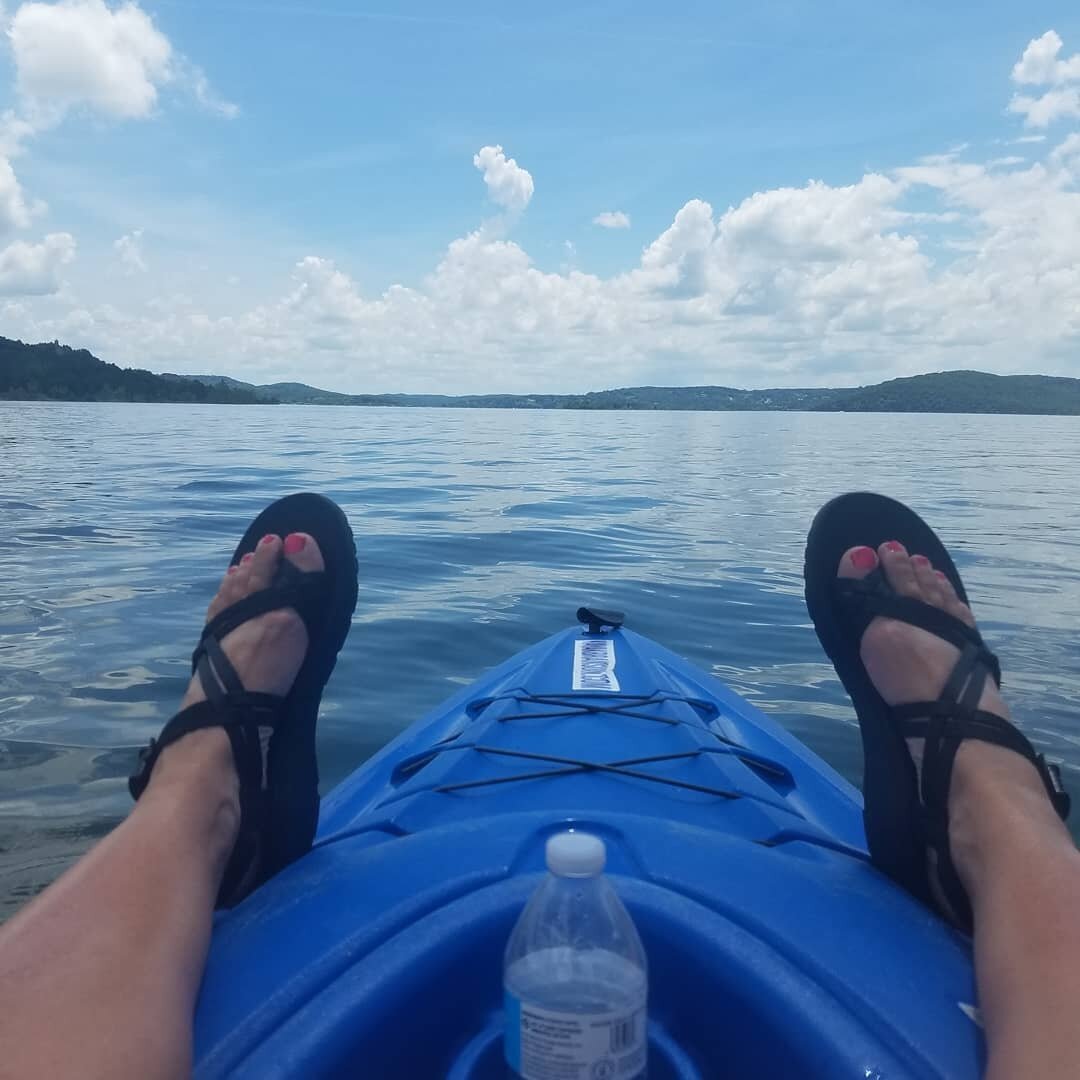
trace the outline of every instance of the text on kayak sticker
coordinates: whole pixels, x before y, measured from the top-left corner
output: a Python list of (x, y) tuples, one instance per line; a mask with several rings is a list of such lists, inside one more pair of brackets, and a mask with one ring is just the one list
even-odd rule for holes
[(614, 642), (609, 638), (595, 638), (575, 640), (572, 682), (572, 690), (617, 692), (621, 688), (615, 674), (615, 653)]

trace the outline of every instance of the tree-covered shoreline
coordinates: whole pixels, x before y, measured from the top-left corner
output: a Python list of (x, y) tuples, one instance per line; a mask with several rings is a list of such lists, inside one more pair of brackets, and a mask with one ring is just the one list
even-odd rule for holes
[(53, 342), (34, 345), (0, 337), (0, 400), (34, 400), (309, 405), (604, 410), (883, 412), (1080, 415), (1080, 379), (1034, 375), (1003, 376), (974, 371), (953, 371), (918, 375), (855, 388), (792, 388), (749, 390), (718, 386), (622, 388), (581, 394), (493, 394), (471, 395), (411, 394), (343, 394), (293, 382), (258, 385), (219, 375), (160, 375), (139, 369), (124, 369), (96, 358), (85, 349), (75, 349)]
[(267, 404), (269, 399), (241, 387), (214, 386), (191, 380), (172, 379), (139, 369), (125, 369), (100, 360), (84, 349), (75, 349), (56, 343), (27, 344), (13, 339), (0, 338), (0, 400), (31, 400)]

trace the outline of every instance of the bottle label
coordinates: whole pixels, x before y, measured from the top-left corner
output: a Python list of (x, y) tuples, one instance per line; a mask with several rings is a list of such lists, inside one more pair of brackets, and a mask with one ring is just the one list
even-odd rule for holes
[(507, 1063), (522, 1080), (632, 1080), (644, 1074), (647, 1054), (646, 999), (644, 994), (633, 1006), (621, 1012), (581, 1013), (553, 1011), (535, 1007), (507, 991), (505, 995), (506, 1030), (505, 1049)]

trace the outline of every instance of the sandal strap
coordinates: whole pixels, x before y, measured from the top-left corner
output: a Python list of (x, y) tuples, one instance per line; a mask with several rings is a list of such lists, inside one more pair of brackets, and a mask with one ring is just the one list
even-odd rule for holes
[(900, 596), (891, 587), (879, 566), (861, 579), (835, 578), (835, 590), (848, 618), (856, 624), (856, 636), (859, 640), (873, 618), (880, 616), (897, 619), (938, 636), (960, 650), (962, 654), (970, 644), (982, 651), (982, 656), (997, 684), (1001, 685), (1001, 670), (998, 658), (988, 650), (979, 631), (949, 613), (913, 598)]
[(246, 622), (268, 612), (284, 608), (294, 608), (305, 624), (311, 640), (320, 626), (320, 618), (330, 580), (326, 571), (301, 571), (288, 561), (283, 561), (277, 571), (272, 585), (247, 596), (221, 611), (204, 626), (192, 658), (193, 671), (197, 665), (200, 654), (209, 638), (220, 641), (230, 632)]
[(253, 782), (260, 791), (265, 785), (263, 754), (260, 745), (260, 729), (272, 730), (282, 717), (286, 699), (274, 694), (244, 691), (241, 697), (227, 701), (222, 706), (208, 699), (189, 706), (173, 716), (158, 735), (139, 751), (137, 768), (127, 783), (132, 797), (137, 800), (147, 788), (153, 767), (164, 749), (190, 732), (215, 727), (223, 727), (229, 736), (241, 785), (241, 792)]
[(921, 771), (920, 795), (927, 846), (935, 852), (937, 879), (945, 898), (961, 926), (970, 929), (974, 920), (969, 897), (952, 860), (948, 828), (948, 801), (956, 754), (964, 740), (976, 739), (1014, 751), (1034, 765), (1055, 811), (1064, 820), (1072, 807), (1070, 797), (1063, 787), (1058, 766), (1046, 760), (1019, 730), (1001, 716), (972, 706), (972, 697), (977, 702), (988, 673), (984, 667), (980, 676), (970, 681), (961, 701), (943, 701), (917, 703), (896, 707), (893, 713), (901, 723), (901, 732), (906, 737), (921, 737), (925, 739)]
[(278, 568), (273, 585), (253, 593), (222, 610), (204, 626), (198, 643), (192, 655), (192, 672), (197, 674), (208, 700), (221, 708), (233, 701), (242, 701), (247, 692), (239, 675), (223, 649), (221, 642), (233, 630), (245, 623), (266, 613), (285, 608), (294, 608), (305, 623), (311, 641), (314, 635), (314, 627), (328, 580), (326, 571), (303, 572), (287, 561)]
[(214, 727), (222, 727), (228, 735), (239, 782), (240, 825), (232, 853), (226, 867), (216, 901), (217, 907), (231, 907), (246, 895), (251, 877), (259, 863), (268, 798), (268, 776), (267, 759), (270, 735), (285, 713), (286, 699), (277, 695), (245, 691), (240, 695), (226, 699), (223, 704), (208, 699), (181, 710), (165, 726), (159, 736), (140, 751), (137, 770), (128, 780), (129, 792), (136, 801), (145, 791), (158, 758), (166, 747), (191, 732)]
[(964, 714), (941, 700), (893, 707), (894, 716), (901, 722), (901, 732), (905, 738), (921, 738), (925, 739), (920, 796), (928, 811), (928, 822), (935, 815), (929, 814), (931, 806), (945, 817), (953, 760), (961, 742), (967, 739), (982, 741), (1014, 751), (1034, 765), (1043, 783), (1054, 809), (1064, 821), (1071, 811), (1071, 799), (1062, 782), (1060, 766), (1037, 751), (1028, 739), (1012, 724), (999, 715), (978, 709)]

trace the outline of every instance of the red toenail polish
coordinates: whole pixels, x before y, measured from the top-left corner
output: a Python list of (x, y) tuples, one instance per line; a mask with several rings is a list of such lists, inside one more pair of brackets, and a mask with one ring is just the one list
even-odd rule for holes
[(238, 566), (234, 564), (229, 566), (227, 570), (227, 574), (234, 574), (238, 570)]
[(934, 573), (939, 579), (943, 581), (947, 580), (947, 577), (945, 573), (939, 570), (935, 570)]
[(295, 554), (303, 550), (306, 543), (305, 536), (293, 533), (286, 537), (284, 544), (284, 550), (286, 554)]
[(246, 564), (250, 563), (253, 558), (253, 553), (247, 553), (241, 557), (241, 564)]
[(260, 544), (268, 544), (272, 542), (277, 538), (272, 534), (268, 534), (261, 539)]
[(894, 540), (888, 542), (884, 545), (886, 549), (891, 552), (899, 552), (903, 550), (902, 544)]
[(850, 557), (853, 565), (860, 570), (868, 570), (873, 569), (877, 561), (876, 555), (870, 547), (860, 547), (853, 550)]
[(929, 559), (921, 555), (914, 555), (912, 558), (912, 562), (919, 566), (929, 566), (930, 563)]

